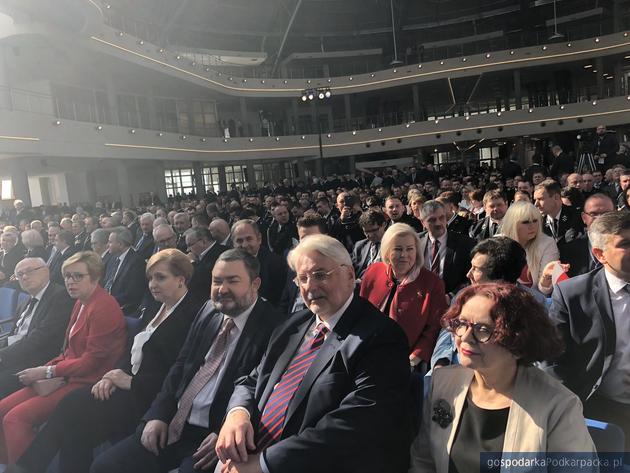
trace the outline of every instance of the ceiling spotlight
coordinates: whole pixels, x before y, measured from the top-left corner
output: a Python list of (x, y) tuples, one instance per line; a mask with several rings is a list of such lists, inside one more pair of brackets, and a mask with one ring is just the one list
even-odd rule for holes
[(542, 50), (545, 51), (547, 50), (547, 46), (546, 45), (542, 47)]
[(486, 53), (485, 56), (487, 59), (491, 57), (491, 54), (490, 53)]
[(97, 125), (96, 128), (97, 131), (102, 131), (103, 128), (102, 125)]
[(593, 106), (596, 106), (597, 104), (597, 100), (593, 100), (592, 103)]
[(242, 82), (245, 83), (247, 82), (247, 79), (243, 79)]
[(533, 108), (529, 108), (528, 111), (528, 113), (533, 113), (534, 109), (533, 111)]
[(144, 45), (144, 39), (143, 41), (142, 39), (138, 41), (139, 46), (140, 45)]
[(382, 132), (383, 131), (381, 127), (380, 129), (379, 127), (378, 132)]
[[(210, 70), (211, 69), (207, 66), (204, 68), (205, 72), (209, 72)], [(222, 75), (219, 71), (218, 75), (220, 76)]]
[(624, 32), (623, 35), (624, 37), (628, 37), (629, 35), (629, 33), (628, 32)]
[(312, 100), (314, 99), (314, 95), (312, 91), (311, 91), (307, 93), (308, 100)]
[(332, 79), (328, 78), (327, 81), (329, 83), (333, 82), (332, 81)]
[(468, 116), (467, 114), (465, 117), (465, 120), (469, 120), (470, 118), (469, 114)]
[(630, 101), (630, 94), (628, 97), (627, 95), (627, 100)]
[(181, 135), (181, 137), (179, 137), (183, 140), (186, 140), (187, 138), (187, 136), (185, 135)]
[(410, 126), (410, 124), (408, 123), (404, 126), (407, 128), (411, 127)]
[(120, 37), (121, 37), (125, 34), (121, 31), (120, 31), (116, 34)]
[(162, 48), (161, 48), (157, 51), (160, 53), (164, 53), (164, 49)]
[(287, 80), (283, 80), (283, 84), (287, 85), (286, 84), (289, 82)]
[(106, 4), (105, 7), (107, 9), (111, 9), (111, 5), (110, 4)]
[(249, 141), (250, 143), (254, 141), (253, 138), (249, 138)]
[(324, 92), (325, 98), (330, 98), (332, 95), (332, 93), (330, 89), (328, 89)]
[(318, 98), (321, 100), (323, 100), (325, 97), (325, 95), (323, 91), (320, 91), (318, 94)]
[(439, 119), (435, 119), (434, 123), (437, 124), (439, 124)]
[(327, 134), (327, 138), (331, 138), (333, 136), (330, 134), (331, 133)]
[(176, 55), (176, 60), (180, 60), (181, 58), (181, 56), (180, 55)]
[(301, 137), (302, 140), (305, 140), (306, 137), (303, 135)]
[(560, 110), (564, 110), (565, 108), (565, 106), (564, 105), (560, 105)]
[[(355, 131), (357, 130), (353, 130), (352, 133), (353, 136), (355, 136), (357, 132)], [(630, 96), (628, 98), (630, 101)]]
[(261, 84), (265, 84), (265, 80), (263, 80), (265, 79), (261, 80)]
[(301, 98), (302, 101), (305, 102), (308, 100), (306, 95), (302, 95)]
[(515, 54), (514, 50), (512, 50), (508, 53), (511, 55), (514, 55)]
[(307, 84), (311, 84), (313, 82), (310, 80), (311, 79), (307, 80)]
[(135, 134), (136, 132), (136, 130), (134, 129), (130, 129), (129, 132), (131, 134)]
[(279, 137), (275, 137), (275, 141), (277, 142), (281, 140), (280, 139)]
[(374, 72), (373, 74), (372, 72), (370, 75), (371, 78), (374, 78), (375, 76)]
[(567, 47), (570, 47), (568, 48), (572, 47), (572, 43), (567, 43)]
[(228, 139), (226, 138), (224, 138), (223, 141), (224, 143), (228, 143)]
[(158, 137), (162, 137), (163, 136), (163, 132), (158, 132), (157, 135)]
[(440, 65), (444, 65), (444, 61), (440, 61)]
[(497, 117), (498, 115), (500, 117), (502, 114), (501, 110), (500, 112), (499, 110), (497, 113)]
[(58, 126), (61, 125), (61, 121), (59, 120), (57, 120), (53, 122), (55, 126), (56, 125)]
[(418, 67), (418, 69), (421, 69), (422, 68), (422, 64), (419, 64)]
[(397, 73), (397, 69), (393, 69), (393, 73)]
[(206, 138), (201, 138), (200, 141), (202, 142), (206, 142), (207, 141)]
[(595, 38), (595, 43), (599, 43), (600, 42), (600, 38)]
[(468, 59), (464, 57), (463, 59), (462, 57), (462, 62), (466, 62), (467, 60)]
[(352, 81), (353, 79), (352, 75), (351, 77), (350, 75), (349, 80)]

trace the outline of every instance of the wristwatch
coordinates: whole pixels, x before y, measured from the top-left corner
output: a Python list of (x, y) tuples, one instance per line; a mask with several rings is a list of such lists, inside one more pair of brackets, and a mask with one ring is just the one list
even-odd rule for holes
[(46, 373), (45, 375), (46, 379), (50, 379), (54, 377), (53, 371), (54, 367), (52, 366), (47, 366), (46, 369)]

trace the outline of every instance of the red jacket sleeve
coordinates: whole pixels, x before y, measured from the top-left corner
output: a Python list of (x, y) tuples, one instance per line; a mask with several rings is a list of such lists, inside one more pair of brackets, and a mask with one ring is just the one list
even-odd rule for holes
[(438, 278), (434, 278), (434, 282), (428, 290), (424, 302), (420, 312), (427, 315), (427, 320), (424, 328), (418, 338), (412, 347), (412, 354), (429, 363), (441, 328), (440, 319), (447, 309), (444, 282)]

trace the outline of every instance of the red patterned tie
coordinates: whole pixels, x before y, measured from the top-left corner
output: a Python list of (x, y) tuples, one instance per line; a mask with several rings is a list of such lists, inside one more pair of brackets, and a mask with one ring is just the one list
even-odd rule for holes
[(259, 439), (257, 443), (257, 450), (261, 451), (279, 439), (282, 433), (288, 406), (310, 366), (316, 357), (328, 331), (324, 324), (320, 323), (316, 328), (314, 338), (305, 340), (283, 375), (280, 381), (275, 387), (266, 404), (260, 421), (259, 434)]
[(226, 317), (219, 332), (216, 337), (210, 349), (206, 358), (207, 361), (201, 366), (184, 391), (180, 399), (178, 410), (170, 422), (168, 430), (168, 445), (177, 442), (181, 437), (182, 431), (191, 409), (195, 398), (212, 377), (222, 364), (226, 354), (229, 334), (235, 324), (231, 317)]

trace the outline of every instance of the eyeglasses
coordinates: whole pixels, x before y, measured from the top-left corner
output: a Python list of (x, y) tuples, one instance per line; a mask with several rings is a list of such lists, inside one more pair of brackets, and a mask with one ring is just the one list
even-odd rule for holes
[(461, 338), (467, 333), (469, 328), (472, 328), (472, 334), (475, 341), (479, 343), (488, 343), (494, 332), (494, 327), (486, 324), (474, 323), (458, 319), (452, 319), (449, 323), (449, 330), (457, 336)]
[(72, 280), (74, 282), (78, 282), (82, 281), (85, 277), (89, 275), (88, 273), (64, 273), (63, 276), (64, 281)]
[(341, 265), (329, 271), (315, 271), (315, 272), (298, 275), (293, 279), (294, 282), (298, 287), (306, 285), (309, 281), (313, 281), (320, 284), (325, 284), (330, 278), (333, 273), (340, 268), (346, 265)]
[(42, 266), (41, 266), (29, 269), (23, 271), (19, 271), (15, 272), (15, 275), (17, 279), (21, 279), (26, 276), (29, 275), (34, 272), (47, 266), (44, 265)]

